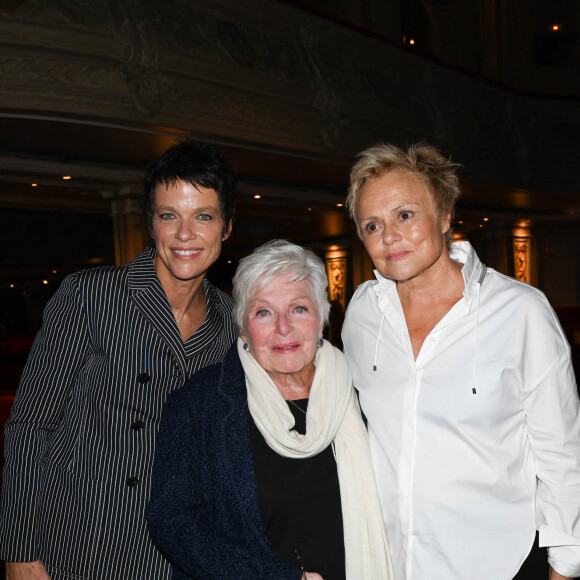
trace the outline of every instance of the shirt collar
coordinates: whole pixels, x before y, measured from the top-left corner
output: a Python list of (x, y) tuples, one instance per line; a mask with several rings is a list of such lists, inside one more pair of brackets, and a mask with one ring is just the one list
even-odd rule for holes
[(450, 257), (454, 260), (463, 264), (462, 275), (464, 280), (465, 288), (463, 294), (468, 306), (473, 299), (476, 292), (478, 292), (485, 275), (486, 267), (479, 259), (476, 253), (469, 242), (462, 241), (453, 243), (451, 245)]
[[(462, 274), (465, 286), (464, 295), (465, 299), (469, 303), (473, 296), (473, 289), (478, 282), (482, 272), (485, 267), (478, 258), (470, 243), (466, 241), (451, 243), (450, 257), (463, 265), (462, 270)], [(395, 292), (396, 286), (395, 281), (384, 277), (375, 269), (374, 274), (378, 283), (375, 288), (377, 295), (391, 295)]]

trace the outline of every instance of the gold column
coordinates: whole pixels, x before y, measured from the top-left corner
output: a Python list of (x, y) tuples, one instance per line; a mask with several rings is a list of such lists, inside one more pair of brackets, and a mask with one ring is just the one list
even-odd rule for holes
[(335, 249), (331, 246), (330, 250), (326, 252), (325, 257), (326, 270), (328, 279), (328, 292), (331, 303), (336, 300), (342, 306), (343, 312), (346, 307), (346, 292), (347, 270), (347, 265), (346, 250)]
[(534, 283), (537, 277), (533, 276), (532, 261), (532, 236), (530, 228), (530, 220), (521, 220), (515, 224), (513, 231), (513, 249), (514, 277), (518, 280), (530, 284)]
[(329, 319), (324, 334), (326, 339), (338, 348), (342, 348), (341, 332), (346, 306), (347, 274), (347, 252), (337, 246), (330, 246), (325, 255), (325, 262), (328, 281), (328, 293), (331, 306), (329, 315)]

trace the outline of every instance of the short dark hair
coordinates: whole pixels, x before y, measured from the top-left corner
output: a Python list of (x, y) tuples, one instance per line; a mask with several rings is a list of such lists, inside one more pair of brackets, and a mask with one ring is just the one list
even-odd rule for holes
[(155, 189), (160, 185), (170, 186), (182, 181), (194, 186), (201, 186), (209, 189), (213, 189), (217, 192), (225, 231), (235, 214), (235, 191), (236, 171), (225, 159), (218, 146), (201, 142), (191, 138), (187, 138), (180, 143), (169, 148), (154, 162), (149, 166), (144, 179), (144, 206), (148, 227), (152, 229), (155, 200)]

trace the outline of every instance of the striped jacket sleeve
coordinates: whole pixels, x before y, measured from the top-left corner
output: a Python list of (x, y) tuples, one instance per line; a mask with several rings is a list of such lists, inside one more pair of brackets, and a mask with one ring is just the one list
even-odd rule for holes
[(81, 368), (89, 348), (90, 337), (87, 328), (85, 311), (73, 274), (65, 279), (45, 309), (43, 325), (35, 340), (18, 389), (10, 418), (5, 427), (5, 465), (2, 478), (2, 492), (0, 508), (0, 558), (7, 561), (35, 561), (38, 555), (34, 540), (35, 515), (40, 464), (50, 444), (51, 438), (59, 423), (65, 403), (74, 382), (74, 378)]

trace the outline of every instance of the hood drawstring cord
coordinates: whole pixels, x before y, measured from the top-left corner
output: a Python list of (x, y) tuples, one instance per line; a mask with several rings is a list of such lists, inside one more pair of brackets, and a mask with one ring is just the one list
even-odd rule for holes
[(479, 284), (479, 288), (477, 292), (477, 301), (475, 323), (475, 359), (473, 368), (472, 379), (472, 394), (477, 394), (476, 387), (476, 370), (478, 362), (478, 320), (479, 314), (480, 300), (481, 286), (485, 277), (487, 270), (487, 266), (483, 265), (482, 271), (477, 282)]
[(376, 343), (374, 359), (373, 371), (377, 371), (377, 364), (378, 352), (380, 341), (380, 337), (385, 318), (384, 315), (382, 315)]
[[(477, 395), (476, 386), (476, 372), (478, 361), (478, 337), (477, 333), (478, 325), (481, 286), (487, 273), (487, 266), (483, 265), (483, 267), (477, 282), (480, 287), (477, 293), (477, 299), (475, 323), (475, 358), (472, 376), (472, 393)], [(373, 371), (377, 371), (378, 366), (377, 363), (380, 340), (381, 333), (385, 318), (382, 314), (376, 343), (374, 357)]]

